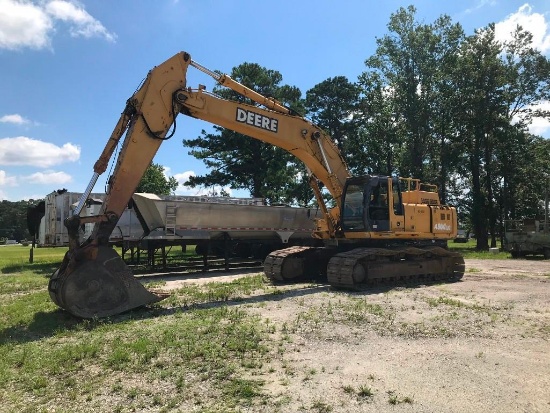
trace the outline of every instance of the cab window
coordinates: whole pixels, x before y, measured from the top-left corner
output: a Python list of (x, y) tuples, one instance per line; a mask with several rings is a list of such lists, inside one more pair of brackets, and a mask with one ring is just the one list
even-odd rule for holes
[(356, 185), (349, 185), (346, 191), (344, 203), (344, 209), (342, 218), (344, 230), (364, 230), (363, 211), (363, 190), (362, 186)]

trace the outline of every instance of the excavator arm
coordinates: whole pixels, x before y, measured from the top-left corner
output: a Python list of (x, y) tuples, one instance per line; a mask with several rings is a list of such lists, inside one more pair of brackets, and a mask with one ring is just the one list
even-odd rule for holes
[[(51, 298), (56, 304), (79, 317), (86, 318), (110, 316), (163, 299), (164, 295), (150, 293), (133, 276), (130, 270), (119, 256), (108, 244), (109, 237), (142, 177), (162, 142), (166, 139), (178, 113), (174, 105), (174, 92), (186, 87), (186, 73), (190, 60), (189, 54), (179, 53), (150, 71), (142, 85), (128, 101), (106, 145), (94, 166), (94, 174), (71, 217), (66, 220), (69, 237), (69, 248), (60, 267), (51, 277), (48, 288)], [(122, 144), (115, 168), (109, 180), (109, 186), (100, 215), (93, 217), (79, 217), (80, 213), (98, 178), (106, 169), (112, 156), (122, 139)], [(79, 227), (86, 222), (96, 222), (92, 235), (83, 244), (79, 242)]]
[[(325, 217), (325, 225), (321, 225), (316, 235), (321, 238), (334, 237), (339, 225), (339, 207), (327, 210), (317, 181), (324, 185), (339, 205), (346, 180), (349, 176), (345, 162), (335, 145), (321, 129), (273, 99), (261, 95), (225, 75), (218, 75), (192, 61), (189, 54), (180, 52), (150, 71), (142, 86), (129, 99), (106, 145), (94, 166), (94, 173), (73, 214), (66, 221), (70, 239), (69, 248), (60, 267), (53, 275), (49, 284), (50, 295), (54, 302), (74, 315), (85, 318), (111, 316), (147, 304), (161, 300), (164, 296), (149, 292), (135, 278), (119, 256), (108, 244), (109, 237), (132, 195), (163, 141), (175, 132), (175, 117), (180, 113), (224, 127), (285, 149), (304, 162), (310, 173), (310, 182)], [(190, 65), (212, 76), (221, 84), (234, 90), (258, 104), (244, 104), (226, 100), (206, 92), (201, 87), (194, 89), (188, 88), (186, 82), (187, 69)], [(122, 144), (114, 170), (108, 182), (108, 189), (101, 213), (94, 217), (79, 217), (80, 213), (98, 178), (106, 170), (110, 160), (122, 140)], [(84, 243), (80, 244), (78, 228), (86, 222), (96, 222), (93, 233)]]

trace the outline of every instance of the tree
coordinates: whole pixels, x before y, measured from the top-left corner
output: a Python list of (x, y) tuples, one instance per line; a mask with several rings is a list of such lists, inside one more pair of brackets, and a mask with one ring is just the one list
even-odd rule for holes
[(397, 170), (397, 165), (399, 161), (396, 154), (399, 148), (397, 119), (398, 115), (395, 110), (394, 95), (394, 90), (385, 83), (380, 74), (374, 71), (369, 71), (360, 75), (358, 83), (361, 89), (361, 97), (355, 118), (356, 132), (355, 139), (348, 142), (349, 150), (348, 162), (352, 171), (357, 175), (370, 174), (380, 174), (393, 175)]
[(476, 235), (478, 249), (488, 249), (488, 232), (491, 236), (491, 246), (495, 247), (499, 221), (507, 218), (511, 210), (517, 210), (518, 203), (529, 203), (535, 194), (523, 191), (523, 198), (517, 197), (520, 190), (528, 187), (525, 172), (532, 169), (531, 160), (523, 155), (529, 153), (532, 140), (526, 133), (526, 125), (531, 121), (532, 109), (538, 102), (549, 99), (549, 61), (531, 47), (532, 37), (518, 28), (512, 41), (503, 45), (495, 39), (495, 28), (492, 23), (466, 39), (462, 48), (458, 65), (459, 80), (456, 87), (457, 94), (461, 95), (464, 109), (458, 117), (462, 125), (461, 139), (465, 144), (465, 154), (468, 160), (468, 169), (471, 179), (471, 218)]
[(396, 121), (399, 125), (400, 140), (402, 144), (399, 164), (402, 173), (424, 179), (424, 171), (425, 161), (430, 145), (427, 141), (429, 137), (427, 112), (429, 108), (430, 84), (433, 68), (428, 59), (430, 55), (428, 48), (433, 44), (429, 27), (418, 24), (415, 20), (416, 9), (410, 5), (407, 9), (401, 8), (395, 13), (391, 15), (388, 27), (391, 33), (377, 40), (376, 54), (367, 59), (365, 63), (368, 69), (377, 73), (386, 86), (393, 88), (392, 97), (396, 106), (398, 117)]
[[(212, 132), (202, 131), (202, 135), (195, 139), (183, 140), (183, 145), (192, 148), (189, 154), (203, 161), (210, 171), (204, 175), (191, 177), (187, 184), (191, 186), (228, 186), (233, 189), (248, 189), (253, 197), (265, 198), (268, 203), (307, 204), (313, 196), (307, 185), (307, 180), (302, 179), (304, 168), (298, 160), (287, 152), (277, 147), (215, 125)], [(244, 63), (232, 69), (230, 76), (239, 82), (265, 96), (274, 98), (297, 111), (302, 108), (301, 93), (297, 87), (281, 85), (282, 76), (279, 72), (267, 69), (255, 63)], [(223, 98), (256, 106), (254, 102), (233, 91), (217, 85), (212, 92)]]
[(173, 177), (166, 177), (164, 173), (164, 168), (161, 164), (156, 164), (152, 162), (146, 170), (135, 192), (153, 193), (157, 195), (172, 195), (178, 186), (177, 180)]
[(396, 172), (439, 184), (441, 200), (445, 201), (448, 182), (456, 167), (459, 153), (453, 132), (453, 108), (457, 107), (449, 74), (453, 69), (459, 47), (464, 34), (460, 25), (452, 23), (448, 16), (442, 16), (432, 24), (420, 24), (415, 21), (416, 9), (410, 5), (407, 9), (401, 8), (391, 16), (388, 26), (390, 33), (377, 40), (377, 52), (365, 61), (368, 70), (358, 78), (364, 95), (361, 112), (366, 133), (373, 137), (366, 137), (365, 148), (375, 148), (377, 156), (371, 156), (371, 162), (380, 162), (380, 154), (385, 164), (384, 170), (389, 174)]
[(496, 132), (500, 125), (505, 108), (502, 96), (502, 87), (504, 83), (503, 70), (503, 64), (499, 57), (501, 46), (495, 39), (494, 24), (486, 28), (477, 30), (474, 35), (468, 37), (462, 45), (459, 77), (457, 88), (460, 92), (465, 109), (459, 117), (462, 124), (461, 139), (465, 144), (465, 149), (469, 174), (471, 181), (471, 218), (477, 242), (477, 249), (488, 249), (488, 233), (495, 220), (495, 208), (492, 181), (495, 177), (495, 161), (493, 157)]
[(11, 202), (6, 200), (0, 201), (0, 238), (14, 239), (20, 241), (27, 239), (30, 239), (30, 235), (27, 224), (27, 209), (38, 202), (32, 199), (28, 201), (22, 200), (23, 201)]
[(550, 116), (537, 105), (550, 99), (550, 61), (533, 48), (531, 34), (519, 27), (514, 31), (512, 40), (503, 44), (495, 39), (495, 25), (491, 24), (469, 36), (465, 35), (460, 25), (452, 23), (448, 16), (441, 16), (432, 24), (420, 24), (415, 20), (416, 8), (410, 6), (391, 15), (388, 27), (390, 33), (377, 40), (377, 52), (366, 60), (367, 71), (358, 78), (363, 98), (357, 115), (363, 120), (358, 133), (360, 145), (375, 152), (362, 155), (362, 162), (383, 168), (379, 158), (384, 158), (386, 172), (409, 175), (438, 184), (442, 203), (451, 200), (460, 206), (459, 215), (467, 211), (477, 238), (477, 249), (488, 249), (490, 233), (491, 246), (496, 246), (496, 237), (504, 219), (536, 211), (541, 197), (544, 168), (548, 157), (541, 142), (527, 133), (527, 126), (534, 116)]
[(504, 116), (509, 127), (503, 130), (497, 145), (498, 156), (501, 161), (499, 172), (502, 177), (494, 191), (500, 193), (502, 219), (534, 217), (533, 200), (539, 199), (544, 190), (543, 184), (546, 180), (544, 175), (548, 170), (548, 151), (544, 151), (544, 141), (525, 132), (527, 125), (532, 122), (533, 116), (550, 117), (550, 112), (537, 109), (537, 103), (550, 100), (550, 61), (532, 46), (532, 34), (518, 26), (514, 32), (512, 39), (504, 44), (504, 54), (503, 58), (506, 81), (503, 94), (507, 110)]
[(346, 77), (342, 76), (338, 76), (326, 80), (316, 85), (311, 89), (306, 92), (305, 106), (313, 122), (327, 133), (337, 145), (339, 149), (345, 158), (348, 153), (348, 141), (354, 137), (355, 133), (355, 128), (353, 122), (353, 117), (357, 107), (360, 90), (356, 84), (350, 83)]

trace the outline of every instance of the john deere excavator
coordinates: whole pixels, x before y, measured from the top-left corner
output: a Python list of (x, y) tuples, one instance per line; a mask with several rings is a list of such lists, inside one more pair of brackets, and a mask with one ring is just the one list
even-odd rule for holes
[[(75, 316), (86, 318), (109, 316), (161, 300), (165, 296), (146, 290), (108, 243), (109, 237), (139, 182), (162, 142), (170, 138), (175, 131), (176, 117), (179, 113), (215, 124), (284, 149), (300, 159), (307, 167), (310, 183), (323, 216), (317, 223), (314, 237), (324, 241), (324, 247), (298, 246), (272, 252), (264, 261), (265, 274), (273, 281), (283, 282), (307, 275), (324, 275), (332, 286), (349, 287), (381, 281), (424, 278), (433, 279), (458, 280), (464, 273), (464, 262), (461, 256), (446, 249), (447, 240), (455, 238), (457, 233), (457, 217), (455, 208), (440, 203), (436, 187), (422, 183), (417, 179), (388, 176), (350, 176), (346, 163), (335, 145), (323, 130), (275, 100), (261, 95), (227, 76), (215, 73), (193, 61), (188, 53), (180, 52), (150, 71), (142, 86), (129, 98), (117, 124), (94, 167), (94, 173), (73, 214), (66, 222), (70, 238), (69, 248), (59, 269), (53, 274), (49, 283), (49, 293), (55, 303)], [(79, 217), (80, 213), (100, 174), (104, 173), (120, 141), (122, 145), (113, 172), (108, 181), (108, 188), (101, 214), (90, 217)], [(223, 99), (204, 90), (203, 85), (194, 90), (187, 85), (186, 76), (189, 65), (213, 77), (216, 81), (249, 99), (251, 105)], [(83, 244), (79, 240), (79, 226), (91, 222), (97, 223), (92, 234)], [(330, 192), (336, 206), (329, 208), (322, 197), (322, 185)]]

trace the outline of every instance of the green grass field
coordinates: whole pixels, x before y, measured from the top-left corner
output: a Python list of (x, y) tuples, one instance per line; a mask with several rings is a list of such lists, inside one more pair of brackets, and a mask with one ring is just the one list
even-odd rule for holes
[(176, 411), (188, 411), (192, 407), (197, 411), (236, 411), (236, 407), (267, 402), (262, 390), (261, 371), (271, 358), (269, 325), (239, 308), (215, 304), (245, 297), (258, 290), (275, 292), (273, 288), (265, 283), (261, 275), (247, 277), (232, 283), (212, 283), (199, 287), (183, 288), (174, 292), (171, 297), (158, 305), (103, 320), (79, 320), (59, 309), (51, 300), (47, 291), (48, 276), (58, 267), (66, 250), (59, 248), (35, 249), (33, 265), (29, 263), (29, 247), (9, 246), (0, 248), (0, 383), (0, 412), (21, 412)]

